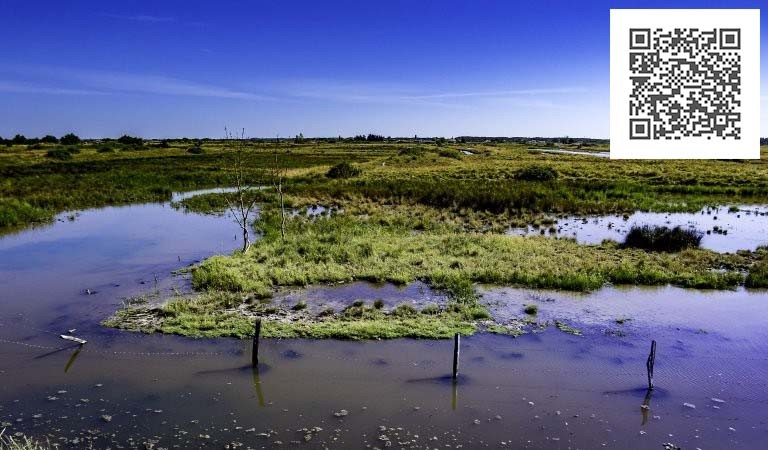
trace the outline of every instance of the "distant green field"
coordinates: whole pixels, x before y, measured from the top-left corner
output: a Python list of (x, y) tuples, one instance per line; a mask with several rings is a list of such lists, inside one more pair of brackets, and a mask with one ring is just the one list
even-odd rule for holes
[[(419, 204), (444, 208), (455, 208), (495, 214), (505, 212), (519, 216), (543, 212), (624, 212), (639, 209), (663, 211), (692, 211), (704, 205), (731, 202), (765, 202), (768, 197), (768, 164), (762, 161), (613, 161), (603, 158), (576, 155), (548, 154), (533, 150), (537, 145), (512, 143), (444, 144), (413, 142), (306, 142), (299, 144), (282, 141), (278, 144), (266, 142), (252, 143), (248, 146), (246, 166), (254, 175), (264, 174), (277, 146), (283, 166), (289, 167), (293, 195), (331, 200), (336, 198), (363, 197), (379, 201)], [(63, 160), (45, 155), (61, 146), (46, 143), (38, 149), (27, 149), (25, 145), (0, 148), (0, 229), (21, 226), (50, 219), (53, 214), (66, 210), (132, 203), (169, 200), (171, 192), (230, 185), (232, 152), (223, 141), (206, 141), (199, 145), (190, 142), (170, 141), (167, 148), (148, 146), (142, 149), (117, 144), (81, 143)], [(344, 160), (363, 170), (361, 175), (351, 179), (329, 179), (325, 175), (330, 167)], [(547, 180), (530, 180), (524, 175), (543, 168), (554, 172), (557, 177)], [(571, 144), (557, 147), (585, 151), (606, 151), (605, 146), (581, 147)], [(467, 149), (475, 154), (467, 156), (460, 151)]]

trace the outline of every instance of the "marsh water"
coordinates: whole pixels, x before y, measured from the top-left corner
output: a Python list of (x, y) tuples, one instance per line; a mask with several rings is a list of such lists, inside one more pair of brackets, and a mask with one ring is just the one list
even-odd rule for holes
[(552, 225), (536, 227), (532, 226), (511, 229), (508, 233), (518, 235), (539, 234), (549, 236), (575, 238), (578, 242), (588, 244), (598, 244), (607, 238), (621, 243), (632, 226), (652, 225), (672, 227), (678, 226), (700, 232), (702, 236), (701, 247), (720, 252), (735, 252), (739, 250), (754, 250), (759, 246), (768, 245), (768, 236), (765, 232), (768, 221), (768, 205), (731, 205), (716, 207), (706, 207), (694, 213), (672, 213), (638, 212), (626, 215), (615, 214), (598, 216), (567, 216), (552, 218), (557, 221)]
[[(263, 340), (259, 366), (250, 366), (250, 341), (227, 339), (198, 340), (174, 336), (136, 334), (101, 327), (98, 323), (120, 307), (123, 297), (190, 290), (186, 277), (170, 273), (216, 253), (226, 253), (238, 247), (237, 227), (228, 217), (186, 214), (165, 204), (146, 204), (62, 214), (54, 224), (0, 237), (0, 429), (49, 439), (65, 448), (261, 448), (265, 447), (348, 448), (581, 448), (660, 448), (669, 441), (685, 449), (761, 448), (768, 437), (768, 327), (764, 324), (768, 303), (766, 291), (695, 291), (666, 287), (653, 289), (608, 287), (590, 295), (483, 286), (483, 298), (499, 321), (522, 316), (524, 305), (537, 304), (539, 322), (563, 321), (583, 334), (578, 337), (550, 327), (518, 337), (480, 333), (462, 340), (459, 382), (450, 382), (453, 342), (408, 340), (372, 342)], [(444, 301), (443, 295), (417, 283), (404, 287), (362, 284), (284, 291), (274, 301), (340, 304), (362, 298), (423, 303)], [(658, 342), (655, 378), (657, 389), (647, 398), (645, 364), (651, 338)], [(65, 332), (89, 340), (81, 349), (58, 337)]]

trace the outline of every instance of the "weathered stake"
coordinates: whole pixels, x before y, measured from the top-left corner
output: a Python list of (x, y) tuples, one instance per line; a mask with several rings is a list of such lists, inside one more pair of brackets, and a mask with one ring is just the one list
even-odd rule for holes
[(261, 327), (261, 318), (256, 318), (254, 325), (254, 334), (252, 344), (252, 362), (253, 366), (258, 365), (259, 360), (258, 356), (259, 348), (259, 343)]
[(654, 389), (653, 375), (655, 359), (656, 347), (656, 341), (652, 340), (650, 353), (648, 357), (646, 366), (647, 366), (648, 387), (649, 391)]
[(459, 365), (460, 347), (460, 334), (456, 333), (454, 337), (454, 342), (453, 365), (453, 369), (452, 376), (455, 381), (458, 376)]

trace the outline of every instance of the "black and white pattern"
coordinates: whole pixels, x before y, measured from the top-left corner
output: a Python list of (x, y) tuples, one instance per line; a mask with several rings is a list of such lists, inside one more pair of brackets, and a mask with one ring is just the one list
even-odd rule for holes
[(701, 137), (711, 140), (739, 140), (742, 136), (742, 82), (741, 28), (629, 28), (628, 66), (631, 89), (628, 100), (629, 116), (629, 140), (678, 140), (690, 137)]

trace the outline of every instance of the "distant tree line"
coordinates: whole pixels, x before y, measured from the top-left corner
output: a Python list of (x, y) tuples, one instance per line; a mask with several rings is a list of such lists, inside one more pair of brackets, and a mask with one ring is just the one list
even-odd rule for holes
[[(373, 133), (356, 135), (349, 137), (325, 137), (307, 138), (301, 133), (292, 138), (249, 138), (244, 140), (252, 142), (276, 142), (291, 141), (295, 143), (316, 142), (326, 142), (331, 143), (342, 142), (424, 142), (442, 144), (449, 141), (460, 143), (480, 143), (484, 142), (501, 143), (513, 143), (528, 144), (532, 142), (537, 142), (549, 144), (571, 144), (580, 143), (585, 145), (608, 144), (609, 139), (562, 137), (516, 137), (494, 136), (460, 136), (449, 139), (442, 137), (386, 137), (382, 135)], [(42, 137), (27, 138), (23, 134), (18, 134), (11, 138), (0, 137), (0, 145), (10, 146), (15, 145), (54, 144), (69, 145), (77, 145), (83, 141), (72, 132), (61, 137), (46, 135)], [(170, 139), (155, 140), (153, 145), (168, 148), (171, 142), (195, 142), (198, 146), (204, 142), (220, 141), (220, 139), (206, 138), (194, 138), (183, 137)], [(128, 135), (124, 135), (117, 139), (103, 138), (99, 141), (106, 142), (115, 141), (124, 145), (134, 147), (141, 147), (147, 144), (145, 139)], [(768, 138), (760, 138), (760, 145), (768, 145)]]
[(82, 141), (77, 135), (70, 133), (58, 138), (52, 135), (46, 135), (40, 138), (28, 138), (21, 134), (16, 134), (13, 138), (7, 139), (0, 137), (0, 145), (10, 146), (13, 145), (25, 145), (48, 144), (77, 145)]

